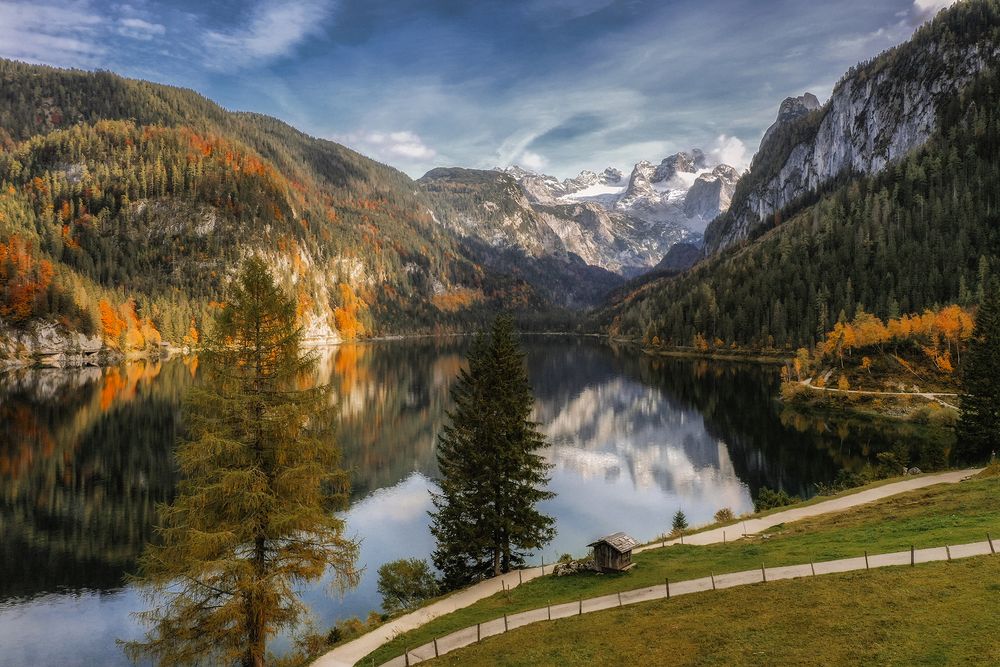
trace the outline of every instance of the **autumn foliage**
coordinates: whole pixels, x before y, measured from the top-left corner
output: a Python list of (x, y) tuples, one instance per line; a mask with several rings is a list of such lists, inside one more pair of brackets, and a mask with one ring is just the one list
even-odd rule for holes
[(359, 318), (359, 312), (364, 304), (358, 297), (351, 286), (346, 283), (341, 283), (339, 287), (341, 306), (334, 309), (334, 315), (337, 329), (344, 338), (350, 340), (355, 339), (364, 334), (364, 328)]
[(10, 238), (6, 243), (0, 242), (0, 316), (15, 323), (23, 322), (34, 314), (39, 301), (46, 294), (53, 277), (53, 266), (48, 260), (36, 258), (31, 247), (17, 235)]
[[(860, 310), (851, 322), (838, 322), (832, 331), (828, 332), (816, 350), (822, 358), (837, 358), (842, 366), (845, 355), (849, 356), (856, 350), (874, 348), (882, 352), (890, 351), (896, 354), (901, 347), (916, 345), (937, 370), (944, 373), (952, 373), (973, 331), (974, 320), (971, 312), (956, 305), (952, 305), (936, 310), (928, 310), (920, 315), (907, 315), (884, 322), (874, 315)], [(866, 365), (861, 361), (866, 370), (872, 363)]]

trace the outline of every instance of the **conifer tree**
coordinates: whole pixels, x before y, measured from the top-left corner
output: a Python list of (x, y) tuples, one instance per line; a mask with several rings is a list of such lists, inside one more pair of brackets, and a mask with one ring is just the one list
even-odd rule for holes
[(555, 496), (545, 489), (550, 465), (537, 453), (547, 445), (536, 424), (530, 420), (534, 401), (521, 350), (516, 340), (512, 319), (501, 317), (495, 321), (489, 337), (478, 336), (468, 356), (468, 370), (463, 370), (452, 392), (454, 407), (448, 414), (450, 423), (444, 427), (438, 441), (439, 493), (433, 494), (432, 532), (438, 543), (433, 556), (435, 566), (443, 573), (443, 585), (450, 590), (489, 576), (496, 576), (524, 564), (524, 555), (547, 544), (555, 536), (554, 519), (539, 512), (536, 504)]
[(1000, 283), (994, 280), (984, 292), (984, 297), (977, 313), (973, 335), (965, 361), (962, 379), (964, 391), (961, 400), (961, 414), (957, 429), (956, 458), (962, 461), (980, 462), (1000, 450)]
[(267, 639), (280, 630), (294, 626), (304, 610), (293, 589), (298, 583), (319, 579), (329, 567), (336, 584), (344, 588), (357, 583), (357, 544), (344, 536), (344, 523), (334, 512), (346, 505), (348, 479), (339, 466), (339, 450), (322, 426), (328, 395), (326, 388), (300, 389), (314, 361), (300, 352), (301, 331), (296, 325), (295, 302), (280, 291), (262, 261), (251, 258), (231, 285), (228, 299), (206, 341), (201, 358), (205, 382), (188, 395), (185, 406), (186, 438), (175, 450), (182, 477), (175, 500), (162, 509), (157, 543), (149, 545), (139, 561), (139, 575), (135, 578), (155, 607), (138, 616), (151, 627), (143, 641), (124, 644), (132, 659), (152, 658), (160, 664), (220, 663), (259, 667), (265, 664)]
[(672, 532), (675, 534), (679, 534), (688, 528), (688, 524), (686, 516), (682, 510), (678, 508), (672, 519)]

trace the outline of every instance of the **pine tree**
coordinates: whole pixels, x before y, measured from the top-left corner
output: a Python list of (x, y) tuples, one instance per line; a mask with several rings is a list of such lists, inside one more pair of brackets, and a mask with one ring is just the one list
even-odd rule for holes
[(973, 335), (965, 360), (962, 379), (964, 392), (961, 401), (961, 413), (957, 428), (956, 458), (963, 461), (982, 461), (1000, 450), (1000, 356), (1000, 282), (994, 280), (984, 292), (984, 298), (977, 313)]
[(674, 515), (672, 521), (672, 529), (673, 533), (678, 534), (682, 532), (688, 528), (688, 523), (685, 515), (682, 510), (678, 509)]
[(547, 444), (530, 417), (534, 401), (522, 353), (515, 338), (513, 321), (503, 316), (495, 321), (488, 339), (480, 334), (470, 350), (467, 370), (463, 370), (452, 392), (454, 407), (448, 414), (450, 423), (444, 427), (438, 441), (438, 462), (442, 478), (438, 481), (440, 493), (433, 493), (432, 532), (438, 543), (432, 559), (442, 573), (444, 587), (452, 589), (486, 577), (496, 576), (524, 564), (524, 555), (547, 544), (555, 536), (554, 519), (539, 512), (535, 505), (555, 496), (545, 489), (550, 467), (538, 453)]
[(328, 394), (325, 388), (299, 389), (299, 383), (312, 366), (312, 359), (300, 353), (301, 330), (296, 326), (294, 301), (280, 292), (261, 260), (247, 260), (200, 355), (206, 382), (188, 395), (185, 406), (187, 438), (177, 446), (176, 457), (182, 476), (175, 501), (162, 509), (157, 543), (149, 545), (140, 560), (137, 579), (155, 608), (138, 615), (151, 627), (144, 641), (126, 643), (125, 650), (133, 659), (150, 658), (165, 664), (234, 663), (257, 667), (265, 664), (267, 639), (281, 629), (294, 626), (304, 610), (292, 587), (321, 577), (329, 567), (341, 588), (356, 584), (357, 544), (343, 536), (344, 523), (334, 512), (346, 505), (348, 480), (339, 466), (339, 451), (322, 426)]

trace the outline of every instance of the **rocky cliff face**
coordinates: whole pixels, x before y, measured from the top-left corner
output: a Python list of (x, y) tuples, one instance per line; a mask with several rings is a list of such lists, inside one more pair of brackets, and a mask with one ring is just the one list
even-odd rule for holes
[(7, 325), (0, 318), (0, 371), (12, 368), (31, 366), (49, 368), (74, 368), (105, 365), (123, 359), (120, 353), (107, 347), (99, 337), (68, 331), (54, 322), (34, 322), (26, 328), (14, 328)]
[[(992, 44), (944, 47), (939, 44), (910, 43), (843, 78), (824, 107), (810, 111), (811, 101), (805, 97), (785, 101), (777, 123), (771, 129), (727, 214), (714, 221), (706, 231), (705, 240), (709, 254), (746, 239), (750, 232), (770, 216), (843, 173), (874, 174), (926, 142), (935, 128), (939, 105), (951, 99), (997, 55), (997, 46)], [(781, 143), (805, 135), (787, 149)]]

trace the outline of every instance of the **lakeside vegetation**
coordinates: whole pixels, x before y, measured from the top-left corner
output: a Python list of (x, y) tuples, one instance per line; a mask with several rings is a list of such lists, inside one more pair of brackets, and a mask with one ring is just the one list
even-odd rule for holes
[(374, 660), (377, 665), (402, 653), (407, 647), (420, 645), (459, 629), (519, 611), (663, 583), (666, 577), (676, 581), (757, 568), (763, 563), (770, 567), (863, 555), (865, 550), (875, 553), (907, 550), (910, 546), (927, 547), (981, 541), (989, 530), (1000, 535), (1000, 508), (995, 501), (1000, 491), (1000, 477), (987, 477), (953, 485), (939, 485), (904, 494), (834, 514), (777, 526), (759, 536), (724, 544), (701, 546), (677, 545), (634, 554), (635, 568), (625, 574), (603, 574), (589, 573), (560, 577), (548, 576), (528, 582), (505, 593), (499, 593), (400, 636), (370, 654), (362, 662)]

